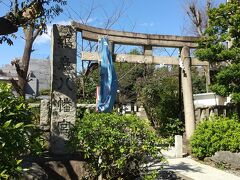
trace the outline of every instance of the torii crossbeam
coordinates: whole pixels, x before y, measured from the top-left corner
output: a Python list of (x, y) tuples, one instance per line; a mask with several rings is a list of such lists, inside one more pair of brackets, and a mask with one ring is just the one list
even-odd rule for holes
[(198, 47), (196, 42), (199, 38), (198, 37), (186, 36), (181, 36), (163, 35), (149, 34), (137, 33), (121, 31), (111, 30), (98, 28), (85, 25), (73, 21), (71, 24), (76, 30), (82, 32), (82, 37), (85, 39), (93, 41), (98, 41), (99, 37), (104, 36), (108, 36), (108, 39), (116, 44), (136, 45), (141, 46), (149, 46), (164, 47), (168, 47), (181, 48), (185, 46), (187, 46), (190, 48), (194, 48)]

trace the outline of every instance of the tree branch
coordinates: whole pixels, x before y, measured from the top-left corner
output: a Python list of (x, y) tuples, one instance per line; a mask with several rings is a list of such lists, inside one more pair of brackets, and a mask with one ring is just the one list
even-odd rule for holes
[(38, 36), (42, 29), (40, 28), (39, 28), (35, 30), (33, 34), (33, 37), (32, 38), (34, 42), (37, 36)]
[(12, 78), (10, 81), (16, 91), (19, 95), (22, 93), (21, 89), (17, 82), (17, 81)]

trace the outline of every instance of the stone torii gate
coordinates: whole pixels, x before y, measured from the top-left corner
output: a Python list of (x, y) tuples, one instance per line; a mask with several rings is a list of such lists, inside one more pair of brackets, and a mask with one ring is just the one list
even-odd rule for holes
[[(99, 38), (103, 36), (107, 36), (109, 40), (110, 48), (114, 53), (114, 44), (132, 45), (143, 46), (144, 50), (144, 55), (139, 55), (121, 54), (113, 55), (115, 62), (141, 63), (154, 64), (179, 65), (179, 61), (177, 57), (157, 57), (152, 55), (152, 51), (153, 47), (165, 47), (180, 48), (181, 52), (181, 59), (183, 62), (184, 68), (181, 73), (182, 75), (182, 84), (183, 92), (184, 108), (185, 116), (186, 136), (188, 140), (193, 133), (195, 128), (195, 119), (193, 101), (192, 85), (191, 74), (190, 69), (191, 65), (196, 66), (204, 66), (208, 67), (210, 63), (200, 61), (195, 58), (190, 58), (190, 48), (196, 48), (197, 44), (196, 42), (199, 38), (196, 37), (184, 36), (156, 35), (152, 34), (147, 34), (128, 32), (119, 31), (102, 29), (84, 25), (76, 22), (72, 22), (72, 26), (76, 31), (80, 31), (82, 34), (82, 38), (93, 41), (98, 41)], [(98, 61), (98, 53), (82, 52), (82, 60), (89, 60)]]
[[(188, 140), (193, 133), (195, 128), (195, 120), (192, 89), (191, 70), (191, 65), (196, 66), (204, 66), (209, 73), (209, 63), (201, 61), (195, 58), (190, 58), (190, 49), (198, 47), (197, 46), (198, 37), (161, 35), (137, 33), (102, 29), (84, 25), (76, 22), (72, 22), (71, 26), (66, 26), (54, 25), (52, 32), (52, 63), (51, 67), (52, 71), (52, 86), (51, 91), (52, 93), (50, 105), (51, 109), (50, 127), (51, 135), (51, 148), (54, 153), (64, 153), (64, 144), (67, 137), (66, 135), (70, 127), (75, 124), (76, 102), (75, 82), (76, 78), (76, 57), (77, 53), (76, 46), (76, 33), (81, 31), (83, 40), (84, 39), (97, 42), (100, 37), (108, 36), (110, 49), (113, 55), (113, 59), (116, 62), (141, 63), (152, 64), (179, 65), (179, 61), (178, 57), (159, 57), (151, 55), (153, 47), (166, 47), (179, 48), (181, 52), (181, 58), (184, 68), (181, 69), (182, 86), (184, 107), (185, 121), (186, 139)], [(114, 55), (114, 44), (143, 46), (144, 50), (144, 54), (142, 55), (118, 54)], [(98, 54), (93, 52), (82, 52), (82, 60), (87, 60), (98, 61)]]

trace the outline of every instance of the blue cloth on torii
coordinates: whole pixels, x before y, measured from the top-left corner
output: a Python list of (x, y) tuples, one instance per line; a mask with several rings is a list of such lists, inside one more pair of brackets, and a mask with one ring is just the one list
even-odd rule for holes
[(118, 83), (117, 77), (112, 59), (112, 55), (109, 49), (108, 44), (108, 39), (106, 38), (101, 38), (99, 42), (100, 65), (100, 88), (97, 103), (97, 111), (100, 112), (111, 112), (113, 108), (116, 98)]

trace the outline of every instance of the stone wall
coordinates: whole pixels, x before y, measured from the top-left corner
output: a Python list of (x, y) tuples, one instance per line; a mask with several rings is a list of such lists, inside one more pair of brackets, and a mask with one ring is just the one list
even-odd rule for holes
[(224, 105), (208, 106), (196, 107), (195, 110), (195, 118), (197, 123), (203, 120), (215, 115), (220, 116), (220, 115), (224, 116), (229, 117), (235, 113), (237, 113), (238, 112), (237, 107), (232, 104), (228, 104), (230, 105)]

